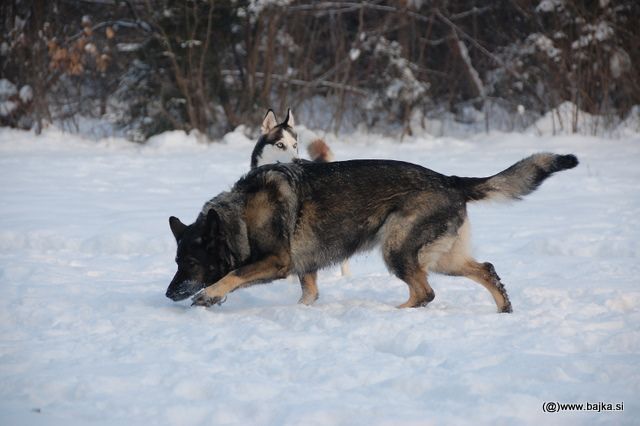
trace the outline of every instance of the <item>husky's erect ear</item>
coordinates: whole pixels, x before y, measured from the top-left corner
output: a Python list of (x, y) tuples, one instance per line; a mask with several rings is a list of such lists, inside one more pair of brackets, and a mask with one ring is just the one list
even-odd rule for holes
[(287, 115), (283, 123), (285, 125), (292, 128), (295, 126), (295, 121), (292, 113), (290, 109), (287, 110)]
[(176, 217), (172, 216), (169, 218), (169, 222), (171, 230), (176, 240), (179, 240), (182, 235), (187, 227), (188, 226), (184, 224)]
[(274, 113), (271, 109), (269, 109), (264, 118), (261, 127), (261, 132), (263, 135), (269, 133), (273, 128), (277, 126), (277, 121), (276, 117)]

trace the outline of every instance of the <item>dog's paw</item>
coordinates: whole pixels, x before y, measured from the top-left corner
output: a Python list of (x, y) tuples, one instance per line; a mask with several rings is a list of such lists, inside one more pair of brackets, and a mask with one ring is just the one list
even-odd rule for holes
[(511, 303), (510, 302), (498, 310), (499, 313), (512, 313), (513, 311)]
[(226, 301), (226, 297), (222, 298), (217, 296), (212, 297), (207, 295), (206, 291), (202, 290), (192, 297), (192, 302), (191, 306), (200, 306), (209, 307), (215, 304), (220, 305)]

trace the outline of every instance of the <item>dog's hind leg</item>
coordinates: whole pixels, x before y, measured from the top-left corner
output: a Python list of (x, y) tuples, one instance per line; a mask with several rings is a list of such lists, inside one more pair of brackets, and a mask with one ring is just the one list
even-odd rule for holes
[(424, 306), (430, 302), (435, 298), (435, 294), (432, 288), (428, 284), (426, 271), (419, 266), (416, 255), (405, 253), (399, 250), (394, 250), (387, 246), (383, 248), (383, 253), (385, 262), (389, 270), (409, 286), (410, 295), (408, 301), (398, 306), (398, 308), (417, 307)]
[(458, 231), (458, 234), (449, 251), (440, 256), (432, 269), (437, 272), (453, 276), (464, 276), (482, 285), (490, 292), (494, 299), (497, 306), (498, 312), (512, 312), (512, 307), (505, 288), (491, 263), (480, 263), (474, 260), (469, 253), (469, 248), (470, 231), (468, 219), (466, 219)]
[(503, 313), (512, 313), (512, 306), (505, 288), (491, 263), (487, 262), (483, 263), (479, 263), (474, 260), (468, 260), (459, 272), (462, 275), (482, 285), (492, 294), (497, 306), (498, 312)]
[(428, 283), (426, 269), (421, 266), (418, 255), (420, 242), (415, 240), (412, 233), (413, 227), (418, 216), (410, 216), (399, 214), (388, 218), (383, 234), (382, 251), (384, 260), (387, 267), (393, 274), (405, 282), (409, 287), (410, 294), (408, 301), (396, 307), (401, 308), (425, 306), (435, 298), (435, 293)]
[(302, 288), (302, 295), (298, 303), (309, 305), (313, 304), (317, 300), (319, 295), (316, 282), (317, 280), (317, 271), (312, 272), (304, 274), (299, 276), (300, 283)]

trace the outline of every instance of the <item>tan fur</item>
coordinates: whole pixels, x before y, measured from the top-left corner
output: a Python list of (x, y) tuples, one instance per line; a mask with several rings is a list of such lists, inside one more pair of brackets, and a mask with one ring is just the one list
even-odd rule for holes
[(269, 183), (275, 184), (277, 187), (278, 201), (292, 200), (295, 196), (291, 187), (291, 186), (285, 177), (280, 173), (273, 171), (269, 171), (271, 172), (267, 172), (266, 181)]
[(324, 140), (320, 139), (316, 139), (310, 143), (307, 149), (309, 156), (312, 161), (316, 161), (330, 162), (334, 160), (334, 156), (331, 150)]
[[(307, 259), (321, 249), (311, 225), (317, 222), (316, 218), (318, 213), (315, 203), (311, 202), (305, 202), (302, 206), (300, 212), (298, 225), (296, 229), (294, 237), (291, 242), (291, 251), (293, 260), (302, 259)], [(293, 265), (297, 269), (304, 270), (306, 265)]]
[(466, 218), (462, 225), (458, 230), (457, 235), (453, 240), (454, 241), (447, 242), (449, 249), (441, 253), (434, 263), (429, 266), (432, 271), (448, 273), (447, 271), (460, 269), (471, 257), (470, 254), (470, 226), (469, 219)]
[(317, 300), (319, 295), (316, 282), (317, 280), (317, 272), (313, 272), (299, 277), (302, 290), (302, 295), (298, 302), (307, 305), (311, 305)]
[(269, 202), (269, 198), (267, 192), (259, 192), (254, 195), (247, 198), (247, 206), (245, 210), (245, 221), (253, 228), (262, 228), (270, 219), (273, 213), (273, 204)]
[(344, 276), (350, 276), (351, 274), (350, 268), (348, 260), (346, 260), (342, 262), (340, 266), (341, 270), (341, 275)]
[[(427, 267), (435, 272), (456, 276), (464, 276), (484, 286), (493, 296), (499, 312), (511, 312), (510, 302), (502, 284), (491, 264), (476, 262), (469, 253), (470, 225), (467, 217), (459, 229), (455, 238), (447, 237), (442, 239), (435, 244), (428, 246), (425, 254), (421, 253), (421, 262), (430, 263)], [(438, 253), (438, 248), (450, 247), (447, 251)]]
[(404, 303), (396, 307), (399, 308), (408, 308), (424, 306), (434, 299), (435, 293), (428, 283), (427, 278), (427, 274), (423, 269), (418, 269), (411, 274), (404, 278), (409, 287), (410, 293), (409, 299)]
[(379, 237), (383, 245), (383, 253), (399, 249), (406, 239), (411, 231), (415, 221), (419, 216), (416, 214), (410, 214), (396, 213), (389, 216), (382, 227), (379, 232)]
[(511, 312), (511, 305), (498, 276), (492, 266), (487, 263), (481, 264), (473, 260), (469, 260), (462, 268), (459, 272), (459, 274), (471, 279), (485, 287), (492, 295), (496, 303), (499, 312)]
[(220, 301), (227, 294), (241, 287), (245, 284), (254, 282), (265, 279), (285, 278), (290, 270), (290, 260), (289, 255), (284, 252), (279, 255), (273, 255), (251, 264), (232, 271), (219, 281), (212, 285), (207, 287), (194, 297), (194, 304), (199, 304), (208, 299), (216, 301)]
[(418, 260), (421, 266), (427, 270), (433, 270), (440, 261), (443, 256), (451, 254), (451, 250), (457, 240), (457, 236), (445, 236), (426, 246), (419, 250), (418, 255)]

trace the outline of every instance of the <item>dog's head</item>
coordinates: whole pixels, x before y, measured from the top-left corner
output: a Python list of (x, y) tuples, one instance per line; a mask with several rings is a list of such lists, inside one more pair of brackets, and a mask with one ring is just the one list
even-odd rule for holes
[(279, 124), (273, 111), (269, 109), (263, 120), (261, 127), (261, 137), (258, 143), (261, 149), (259, 154), (258, 165), (270, 164), (281, 162), (286, 163), (298, 158), (298, 148), (297, 135), (293, 128), (295, 124), (294, 117), (289, 108), (285, 120)]
[(177, 253), (175, 259), (178, 269), (167, 289), (166, 296), (175, 301), (183, 300), (193, 295), (205, 287), (216, 282), (232, 270), (233, 262), (229, 249), (224, 240), (224, 231), (221, 226), (221, 221), (214, 209), (210, 209), (205, 217), (199, 219), (191, 225), (185, 225), (176, 217), (170, 217), (169, 224), (177, 243)]

